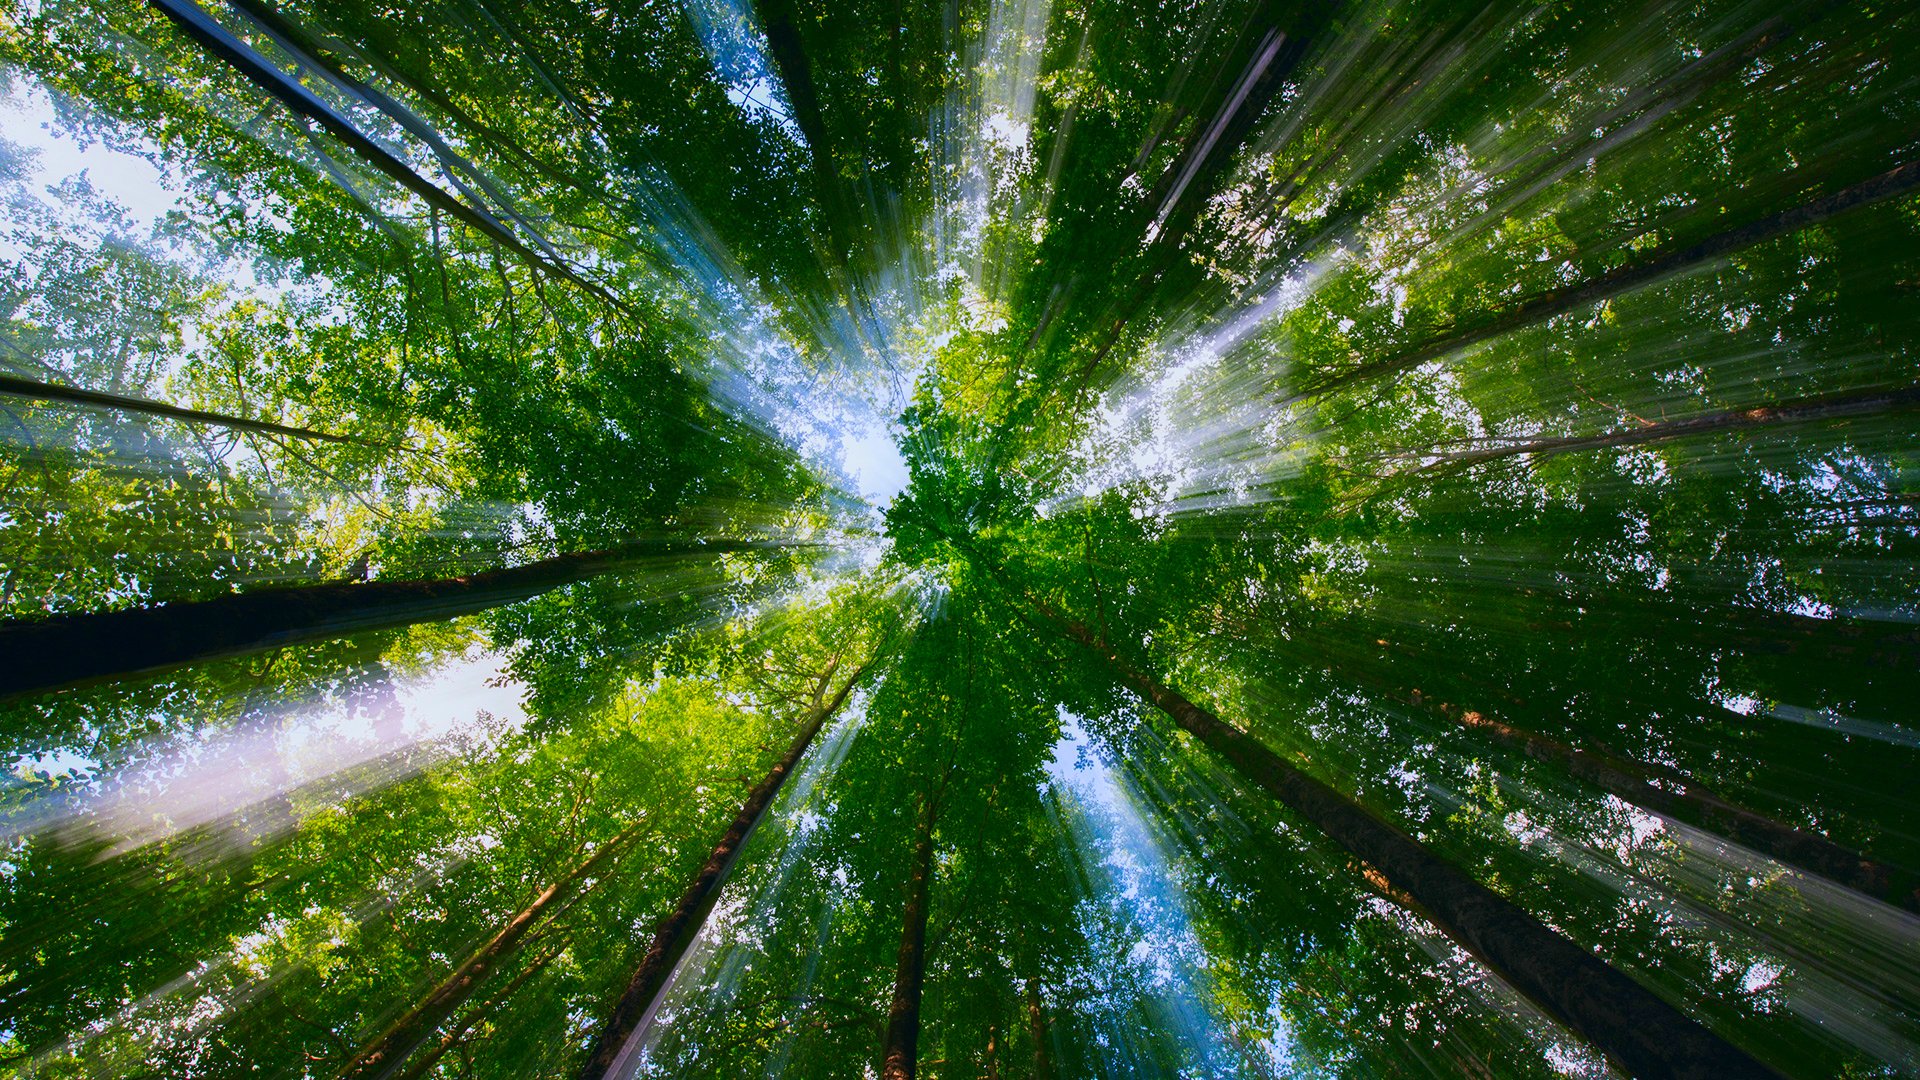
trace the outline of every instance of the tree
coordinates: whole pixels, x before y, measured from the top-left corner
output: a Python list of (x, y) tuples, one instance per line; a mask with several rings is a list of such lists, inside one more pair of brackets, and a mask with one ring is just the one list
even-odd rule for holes
[(359, 1049), (339, 1072), (340, 1077), (388, 1077), (396, 1074), (407, 1057), (417, 1049), (471, 997), (478, 992), (498, 968), (557, 907), (570, 901), (586, 882), (598, 883), (597, 874), (605, 873), (638, 834), (637, 828), (630, 828), (606, 840), (562, 878), (552, 883), (506, 922), (494, 936), (463, 961), (414, 1006), (390, 1024), (377, 1038)]
[(0, 19), (9, 129), (0, 146), (0, 812), (0, 1074), (389, 1075), (425, 1080), (582, 1076), (1258, 1077), (1907, 1074), (1920, 1059), (1910, 923), (1920, 858), (1910, 812), (1920, 518), (1913, 491), (1920, 17), (1903, 5), (1575, 4), (855, 0), (709, 4), (18, 1)]
[(750, 551), (764, 545), (744, 540), (678, 544), (668, 541), (635, 541), (619, 548), (567, 554), (519, 567), (503, 568), (452, 579), (389, 582), (331, 583), (245, 593), (203, 601), (54, 618), (0, 626), (0, 641), (7, 645), (8, 667), (0, 677), (0, 692), (14, 694), (38, 692), (91, 679), (124, 677), (217, 657), (239, 655), (345, 634), (455, 617), (519, 601), (598, 575), (627, 571), (651, 561)]
[(1028, 597), (1024, 598), (1061, 633), (1094, 652), (1111, 666), (1113, 675), (1248, 778), (1320, 828), (1386, 880), (1389, 893), (1403, 893), (1410, 903), (1529, 997), (1547, 1007), (1634, 1074), (1671, 1076), (1774, 1075), (1768, 1068), (1690, 1020), (1425, 849), (1330, 788), (1295, 769), (1254, 740), (1170, 688), (1126, 665), (1113, 645)]
[(865, 654), (849, 654), (864, 643), (843, 639), (816, 672), (768, 663), (761, 674), (772, 682), (800, 677), (804, 706), (792, 744), (749, 793), (731, 823), (671, 911), (660, 920), (639, 963), (613, 1007), (609, 1020), (600, 1028), (581, 1074), (588, 1080), (615, 1073), (620, 1052), (634, 1032), (657, 1008), (663, 988), (693, 943), (745, 845), (824, 726), (839, 713), (862, 678), (884, 658), (885, 639), (864, 644)]

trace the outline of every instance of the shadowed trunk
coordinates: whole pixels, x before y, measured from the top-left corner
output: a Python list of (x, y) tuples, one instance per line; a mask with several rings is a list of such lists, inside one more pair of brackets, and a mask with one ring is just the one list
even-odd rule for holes
[(1532, 758), (1558, 766), (1570, 774), (1645, 810), (1694, 826), (1881, 901), (1920, 913), (1920, 882), (1915, 875), (1832, 842), (1826, 838), (1726, 801), (1710, 790), (1679, 775), (1593, 751), (1581, 749), (1541, 734), (1517, 728), (1478, 712), (1431, 700), (1415, 689), (1408, 700), (1436, 711), (1459, 725), (1489, 737)]
[(824, 115), (797, 21), (798, 13), (792, 0), (759, 0), (753, 5), (764, 27), (770, 53), (792, 110), (792, 120), (803, 136), (827, 227), (828, 243), (832, 248), (830, 269), (843, 270), (851, 254), (849, 249), (858, 230), (852, 202), (834, 157)]
[(1820, 395), (1780, 403), (1725, 411), (1679, 420), (1650, 423), (1630, 430), (1583, 436), (1545, 437), (1521, 440), (1495, 447), (1437, 454), (1434, 460), (1404, 475), (1416, 475), (1458, 470), (1521, 455), (1548, 456), (1564, 453), (1648, 444), (1718, 432), (1795, 425), (1920, 410), (1920, 386)]
[(0, 394), (43, 400), (97, 406), (240, 430), (298, 438), (368, 446), (377, 445), (359, 438), (172, 405), (147, 399), (43, 382), (0, 373)]
[(1447, 331), (1403, 352), (1328, 376), (1279, 401), (1288, 406), (1354, 384), (1404, 371), (1464, 348), (1575, 309), (1609, 299), (1691, 268), (1822, 222), (1849, 211), (1868, 206), (1920, 188), (1920, 163), (1906, 163), (1852, 186), (1795, 207), (1759, 218), (1680, 249), (1655, 251), (1586, 282), (1544, 292), (1476, 325)]
[[(1455, 723), (1649, 811), (1695, 827), (1881, 901), (1920, 913), (1920, 875), (1728, 800), (1677, 771), (1624, 758), (1600, 749), (1587, 749), (1448, 703), (1395, 677), (1393, 669), (1353, 653), (1340, 654), (1340, 646), (1321, 641), (1288, 653), (1300, 664), (1323, 664), (1343, 679), (1395, 701), (1432, 711)], [(1477, 680), (1467, 684), (1454, 683), (1453, 694), (1482, 698), (1503, 698), (1509, 708), (1524, 708), (1524, 702)], [(1647, 618), (1621, 621), (1615, 629), (1579, 631), (1575, 634), (1628, 633), (1628, 625), (1646, 626)], [(1836, 622), (1782, 614), (1781, 618), (1819, 624)], [(1865, 651), (1871, 657), (1891, 656), (1890, 651)], [(1387, 648), (1385, 638), (1375, 642)]]
[(338, 1080), (384, 1080), (395, 1075), (406, 1058), (465, 1003), (547, 914), (567, 900), (579, 884), (606, 865), (640, 834), (640, 826), (634, 825), (604, 843), (589, 857), (512, 916), (498, 933), (451, 972), (423, 998), (353, 1056), (336, 1074)]
[(330, 583), (258, 590), (215, 598), (106, 612), (70, 614), (0, 623), (0, 698), (137, 675), (218, 658), (240, 656), (349, 634), (443, 620), (529, 599), (573, 582), (635, 568), (651, 561), (763, 549), (775, 545), (756, 541), (637, 541), (611, 549), (567, 554), (522, 566), (444, 579)]
[(1062, 633), (1100, 655), (1120, 682), (1171, 717), (1178, 726), (1225, 759), (1237, 772), (1293, 810), (1381, 875), (1385, 892), (1406, 896), (1419, 911), (1511, 985), (1637, 1077), (1712, 1080), (1741, 1077), (1776, 1078), (1778, 1074), (1686, 1016), (1638, 984), (1339, 792), (1288, 764), (1266, 746), (1147, 675), (1133, 669), (1084, 626), (1062, 619), (1043, 603), (1028, 599)]
[(1033, 1071), (1034, 1080), (1054, 1080), (1056, 1074), (1053, 1065), (1048, 1025), (1039, 991), (1039, 980), (1030, 975), (1025, 981), (1023, 992), (1026, 1017), (1033, 1049), (1034, 1064)]
[(629, 309), (596, 284), (581, 277), (548, 249), (546, 254), (529, 247), (489, 211), (466, 204), (417, 173), (407, 163), (362, 133), (349, 117), (342, 114), (293, 77), (265, 61), (254, 49), (225, 29), (193, 0), (149, 0), (150, 4), (211, 55), (225, 63), (298, 116), (307, 119), (337, 138), (367, 163), (434, 207), (447, 213), (513, 252), (530, 266), (570, 282), (623, 312)]
[(837, 713), (867, 668), (858, 669), (830, 700), (822, 701), (837, 664), (823, 673), (810, 715), (788, 750), (751, 793), (674, 908), (656, 927), (651, 944), (599, 1034), (580, 1074), (583, 1080), (594, 1080), (613, 1075), (624, 1045), (652, 1012), (671, 975), (696, 938), (749, 838), (827, 720)]
[(913, 1080), (916, 1074), (921, 1000), (925, 969), (925, 950), (932, 870), (934, 803), (930, 797), (924, 799), (911, 863), (896, 972), (883, 1049), (882, 1080)]
[(473, 1027), (499, 1005), (511, 999), (516, 992), (562, 953), (557, 949), (540, 956), (496, 994), (491, 995), (444, 1032), (441, 1039), (425, 1052), (414, 1056), (407, 1068), (396, 1076), (396, 1080), (422, 1080), (446, 1054), (462, 1044)]
[[(613, 204), (627, 200), (528, 151), (508, 133), (486, 122), (426, 80), (363, 45), (330, 40), (289, 19), (262, 0), (229, 0), (230, 5), (266, 30), (291, 55), (325, 73), (325, 77), (367, 100), (396, 122), (419, 134), (421, 129), (432, 131), (422, 122), (418, 122), (407, 107), (366, 82), (352, 77), (340, 60), (342, 54), (378, 73), (382, 78), (400, 86), (454, 122), (458, 128), (479, 134), (487, 148), (511, 158), (542, 176), (590, 198)], [(435, 132), (432, 140), (444, 143)]]

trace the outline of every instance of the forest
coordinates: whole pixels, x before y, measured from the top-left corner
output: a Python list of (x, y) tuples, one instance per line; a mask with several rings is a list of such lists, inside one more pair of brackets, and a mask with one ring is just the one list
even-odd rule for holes
[(1920, 6), (1811, 0), (459, 0), (0, 0), (0, 1078), (740, 1079), (1920, 1078)]

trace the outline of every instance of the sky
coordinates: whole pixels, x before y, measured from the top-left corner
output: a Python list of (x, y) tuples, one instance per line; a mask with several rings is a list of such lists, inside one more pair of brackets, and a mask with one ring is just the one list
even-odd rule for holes
[(83, 148), (75, 137), (55, 135), (56, 119), (53, 104), (45, 91), (16, 73), (9, 92), (0, 98), (0, 129), (9, 142), (36, 152), (40, 184), (51, 184), (85, 170), (94, 187), (127, 207), (136, 219), (156, 221), (178, 205), (179, 193), (155, 165), (145, 159), (94, 142)]
[(884, 508), (894, 496), (906, 487), (908, 480), (907, 467), (892, 433), (887, 428), (869, 428), (844, 432), (841, 436), (841, 447), (847, 471), (859, 487), (859, 493), (877, 506)]

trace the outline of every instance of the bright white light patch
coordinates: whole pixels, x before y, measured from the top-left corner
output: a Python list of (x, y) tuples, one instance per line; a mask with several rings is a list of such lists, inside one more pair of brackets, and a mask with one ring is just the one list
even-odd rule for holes
[(50, 183), (85, 172), (95, 189), (125, 206), (138, 222), (146, 223), (159, 220), (178, 207), (182, 191), (149, 160), (129, 152), (112, 149), (96, 141), (83, 148), (73, 135), (57, 136), (53, 133), (58, 123), (53, 102), (40, 87), (22, 79), (7, 96), (0, 98), (0, 115), (6, 116), (6, 136), (18, 145), (36, 153), (41, 182)]
[(882, 427), (842, 433), (841, 446), (845, 468), (858, 485), (861, 494), (876, 505), (885, 506), (908, 482), (907, 466), (889, 432)]

